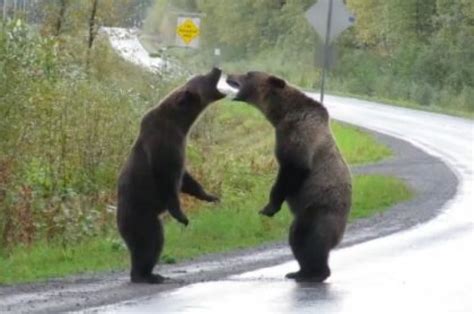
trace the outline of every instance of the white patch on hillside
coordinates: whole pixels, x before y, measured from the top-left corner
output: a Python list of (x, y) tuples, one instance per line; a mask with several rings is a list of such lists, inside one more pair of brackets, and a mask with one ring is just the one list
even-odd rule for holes
[(166, 66), (166, 61), (157, 57), (150, 57), (149, 53), (142, 45), (138, 39), (138, 29), (129, 29), (114, 27), (102, 27), (101, 30), (107, 34), (112, 48), (117, 51), (120, 56), (126, 60), (153, 72), (161, 72)]

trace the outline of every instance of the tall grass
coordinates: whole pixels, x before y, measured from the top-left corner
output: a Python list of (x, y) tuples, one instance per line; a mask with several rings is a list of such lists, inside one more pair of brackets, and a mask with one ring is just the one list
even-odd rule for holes
[(101, 233), (111, 225), (113, 213), (110, 206), (114, 199), (116, 175), (136, 135), (140, 117), (146, 109), (166, 93), (172, 84), (124, 62), (110, 49), (106, 40), (100, 39), (90, 52), (80, 38), (41, 36), (19, 20), (0, 26), (0, 174), (0, 251), (6, 252), (17, 244), (30, 244), (36, 241), (59, 239), (67, 244)]

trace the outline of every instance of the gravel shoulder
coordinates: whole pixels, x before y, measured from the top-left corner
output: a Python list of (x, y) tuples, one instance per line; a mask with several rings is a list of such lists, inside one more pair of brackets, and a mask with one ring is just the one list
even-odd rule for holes
[[(81, 275), (34, 284), (26, 284), (10, 286), (0, 286), (0, 312), (52, 312), (79, 311), (89, 308), (151, 295), (193, 283), (216, 280), (230, 275), (278, 264), (293, 259), (287, 243), (276, 243), (255, 248), (203, 256), (194, 260), (173, 265), (159, 265), (160, 273), (174, 278), (164, 285), (130, 285), (127, 272), (115, 272)], [(404, 141), (368, 130), (364, 130), (373, 134), (381, 142), (389, 146), (394, 152), (394, 156), (379, 163), (352, 168), (353, 174), (383, 174), (392, 175), (402, 179), (417, 193), (412, 200), (399, 203), (383, 213), (364, 219), (357, 220), (348, 226), (343, 242), (340, 247), (349, 246), (413, 227), (434, 217), (441, 212), (443, 205), (455, 195), (458, 184), (455, 174), (441, 161)]]

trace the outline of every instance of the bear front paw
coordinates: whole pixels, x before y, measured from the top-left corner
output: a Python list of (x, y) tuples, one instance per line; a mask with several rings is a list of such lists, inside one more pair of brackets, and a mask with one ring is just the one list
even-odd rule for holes
[(270, 204), (268, 204), (259, 212), (262, 216), (263, 215), (270, 217), (274, 216), (278, 211), (279, 210)]
[(187, 217), (183, 215), (184, 216), (182, 216), (178, 218), (177, 217), (177, 221), (185, 226), (187, 226), (189, 223), (189, 221)]
[(216, 203), (220, 202), (220, 198), (214, 195), (210, 194), (206, 194), (205, 198), (203, 199), (208, 202)]

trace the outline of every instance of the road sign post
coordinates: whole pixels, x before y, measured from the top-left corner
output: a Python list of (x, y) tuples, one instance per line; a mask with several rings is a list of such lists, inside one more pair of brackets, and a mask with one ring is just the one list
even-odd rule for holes
[(306, 11), (305, 16), (308, 21), (324, 41), (323, 58), (323, 64), (321, 74), (321, 85), (320, 102), (322, 103), (324, 99), (325, 77), (329, 61), (329, 51), (330, 43), (344, 30), (353, 25), (355, 19), (351, 13), (348, 10), (342, 0), (320, 0)]
[(214, 51), (214, 65), (215, 67), (219, 67), (220, 65), (220, 60), (221, 52), (220, 48), (215, 48)]
[(328, 63), (327, 61), (329, 57), (329, 51), (328, 53), (329, 47), (329, 38), (331, 30), (332, 10), (333, 4), (333, 0), (329, 1), (328, 11), (327, 22), (325, 39), (324, 43), (323, 62), (323, 67), (321, 73), (321, 82), (320, 97), (320, 101), (322, 104), (324, 100), (324, 96), (325, 78), (326, 68), (328, 67)]

